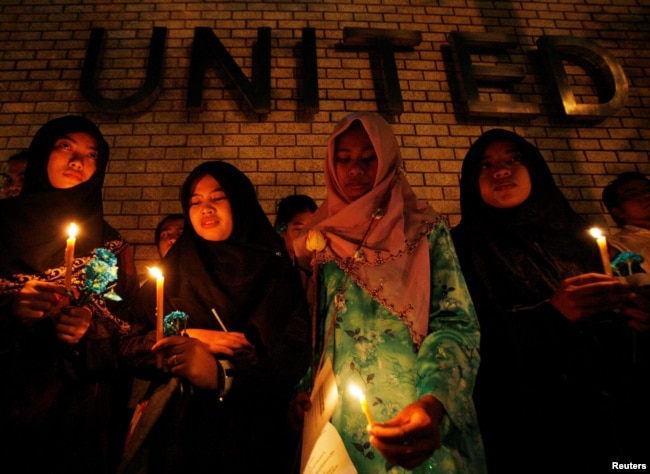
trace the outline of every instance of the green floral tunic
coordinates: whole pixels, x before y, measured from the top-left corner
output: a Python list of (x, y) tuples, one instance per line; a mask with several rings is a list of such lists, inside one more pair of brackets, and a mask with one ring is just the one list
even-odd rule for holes
[[(346, 283), (342, 299), (338, 294), (345, 280), (345, 273), (332, 261), (322, 267), (320, 294), (320, 314), (328, 314), (320, 327), (322, 344), (327, 334), (337, 301), (339, 306), (333, 331), (327, 342), (326, 355), (332, 362), (339, 392), (340, 401), (331, 421), (338, 431), (359, 474), (418, 472), (471, 474), (485, 472), (483, 449), (472, 399), (472, 393), (479, 362), (479, 325), (445, 222), (434, 227), (429, 237), (432, 282), (429, 333), (418, 350), (414, 345), (407, 326), (396, 316), (373, 299), (350, 279)], [(374, 422), (382, 422), (391, 419), (406, 406), (427, 394), (431, 394), (441, 401), (446, 411), (441, 423), (442, 446), (424, 463), (413, 471), (387, 466), (386, 460), (370, 445), (366, 418), (357, 399), (349, 390), (350, 383), (356, 385), (365, 393)]]

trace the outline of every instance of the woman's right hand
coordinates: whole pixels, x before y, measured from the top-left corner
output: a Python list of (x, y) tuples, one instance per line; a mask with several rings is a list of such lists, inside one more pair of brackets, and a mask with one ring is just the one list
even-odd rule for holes
[(632, 288), (628, 283), (621, 280), (604, 274), (589, 273), (568, 278), (562, 281), (556, 291), (550, 299), (550, 303), (568, 319), (573, 322), (580, 322), (607, 311), (620, 310), (628, 303), (632, 302), (635, 296)]
[(197, 339), (206, 345), (210, 353), (217, 355), (223, 355), (229, 358), (238, 357), (251, 357), (255, 352), (254, 346), (248, 341), (243, 333), (237, 332), (230, 332), (202, 329), (191, 328), (184, 331), (189, 337)]
[(164, 361), (173, 376), (181, 377), (185, 379), (197, 388), (208, 390), (216, 390), (218, 387), (218, 382), (217, 371), (218, 373), (217, 361), (213, 355), (209, 352), (206, 345), (193, 337), (173, 336), (164, 338), (156, 343), (152, 348), (154, 353), (162, 352)]
[(410, 470), (418, 466), (431, 456), (441, 445), (440, 423), (445, 410), (441, 402), (432, 395), (425, 395), (417, 401), (406, 406), (393, 419), (380, 423), (373, 423), (369, 428), (370, 442), (390, 464), (400, 466)]
[(59, 313), (62, 307), (69, 305), (69, 299), (67, 298), (65, 288), (60, 285), (54, 283), (35, 280), (29, 280), (14, 297), (13, 304), (13, 314), (21, 320), (26, 321), (39, 319), (45, 316), (51, 316)]

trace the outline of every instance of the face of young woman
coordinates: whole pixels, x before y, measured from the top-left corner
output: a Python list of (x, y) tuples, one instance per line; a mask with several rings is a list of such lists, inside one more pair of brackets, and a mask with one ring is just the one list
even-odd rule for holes
[(282, 234), (287, 250), (292, 257), (294, 254), (293, 242), (298, 236), (302, 230), (305, 224), (313, 214), (313, 211), (307, 210), (296, 214), (287, 225), (286, 231)]
[(96, 171), (99, 154), (96, 139), (88, 133), (82, 132), (73, 132), (58, 138), (55, 142), (49, 157), (47, 169), (49, 181), (54, 188), (61, 189), (71, 188), (90, 179)]
[(215, 178), (210, 175), (206, 175), (196, 180), (193, 185), (190, 198), (189, 215), (191, 223), (196, 233), (205, 240), (214, 241), (222, 241), (227, 239), (232, 234), (233, 226), (232, 210), (228, 199), (220, 184)]
[(368, 135), (362, 126), (353, 125), (337, 137), (334, 161), (336, 177), (347, 198), (353, 201), (364, 195), (373, 188), (377, 173), (378, 163), (376, 153)]
[(22, 159), (17, 159), (9, 162), (5, 167), (5, 171), (2, 175), (3, 184), (2, 187), (2, 191), (5, 197), (16, 197), (21, 193), (24, 180), (24, 177), (27, 161)]
[(521, 152), (515, 144), (509, 140), (495, 141), (486, 147), (481, 162), (481, 171), (479, 177), (480, 194), (486, 204), (496, 208), (510, 208), (521, 204), (529, 197), (532, 190), (530, 175), (522, 160)]
[(182, 233), (184, 225), (184, 219), (181, 218), (177, 219), (170, 219), (163, 224), (161, 228), (160, 237), (158, 246), (159, 254), (163, 257), (165, 256)]
[(627, 225), (634, 225), (647, 228), (650, 226), (650, 181), (642, 179), (635, 179), (619, 186), (616, 191), (618, 198), (619, 206), (613, 209), (613, 213)]

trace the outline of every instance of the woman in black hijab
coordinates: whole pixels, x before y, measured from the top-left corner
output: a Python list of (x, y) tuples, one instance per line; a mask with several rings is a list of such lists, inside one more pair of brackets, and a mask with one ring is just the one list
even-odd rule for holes
[[(215, 161), (203, 163), (190, 173), (181, 189), (181, 200), (186, 222), (184, 231), (161, 263), (164, 278), (164, 314), (179, 310), (188, 315), (186, 336), (170, 336), (155, 344), (155, 280), (145, 282), (138, 299), (137, 317), (141, 320), (139, 330), (124, 341), (121, 355), (136, 368), (136, 375), (153, 381), (148, 404), (126, 447), (121, 472), (221, 472), (226, 473), (279, 471), (288, 473), (291, 454), (288, 443), (287, 411), (296, 384), (309, 366), (310, 348), (310, 324), (306, 300), (299, 277), (285, 251), (283, 242), (274, 230), (259, 204), (251, 181), (231, 164)], [(162, 356), (164, 370), (157, 369), (154, 352)], [(224, 377), (233, 368), (234, 377)]]
[(110, 150), (100, 131), (92, 122), (80, 116), (64, 116), (50, 121), (38, 130), (30, 144), (23, 193), (14, 199), (0, 201), (0, 337), (2, 383), (0, 405), (3, 453), (18, 461), (25, 472), (108, 472), (112, 470), (126, 424), (120, 426), (114, 408), (124, 406), (127, 387), (116, 373), (115, 355), (121, 335), (129, 330), (129, 324), (117, 315), (123, 303), (106, 302), (102, 296), (93, 293), (89, 303), (72, 307), (64, 285), (65, 267), (66, 228), (72, 221), (79, 226), (72, 270), (72, 292), (78, 295), (84, 283), (83, 269), (99, 247), (109, 250), (118, 258), (118, 279), (115, 291), (126, 301), (138, 286), (131, 248), (103, 218), (102, 187)]
[(461, 174), (461, 222), (451, 233), (481, 326), (481, 362), (474, 396), (489, 470), (497, 474), (521, 468), (527, 472), (608, 472), (614, 460), (628, 458), (615, 432), (619, 427), (610, 403), (621, 382), (608, 376), (619, 376), (631, 360), (630, 329), (625, 325), (630, 321), (648, 318), (648, 302), (632, 292), (628, 285), (604, 273), (595, 239), (588, 234), (589, 224), (574, 212), (556, 185), (546, 163), (537, 148), (513, 132), (495, 129), (485, 133), (472, 145), (463, 162)]

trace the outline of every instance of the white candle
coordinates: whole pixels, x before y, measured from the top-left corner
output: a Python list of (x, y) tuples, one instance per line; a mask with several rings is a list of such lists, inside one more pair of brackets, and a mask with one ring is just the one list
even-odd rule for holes
[(224, 332), (228, 332), (228, 331), (225, 325), (222, 321), (217, 312), (215, 308), (212, 308), (211, 310), (216, 319), (218, 323), (221, 327)]
[(372, 425), (374, 422), (371, 415), (366, 398), (362, 390), (355, 385), (351, 385), (349, 388), (351, 393), (356, 396), (359, 400), (361, 405), (362, 410), (366, 416), (368, 424)]
[(76, 235), (78, 231), (78, 227), (75, 223), (71, 223), (68, 228), (68, 234), (69, 236), (66, 242), (65, 255), (64, 253), (65, 267), (65, 287), (67, 290), (71, 290), (72, 273), (72, 269), (74, 257), (74, 252), (76, 240)]
[[(156, 267), (150, 267), (149, 270), (150, 274), (156, 279), (156, 340), (157, 342), (163, 339), (164, 311), (164, 277), (161, 270)], [(163, 353), (159, 352), (157, 355), (157, 364), (158, 368), (162, 368), (163, 357)]]
[(604, 269), (604, 273), (610, 276), (613, 276), (613, 272), (611, 266), (607, 245), (606, 239), (599, 228), (593, 227), (590, 231), (591, 235), (596, 238), (600, 253)]

